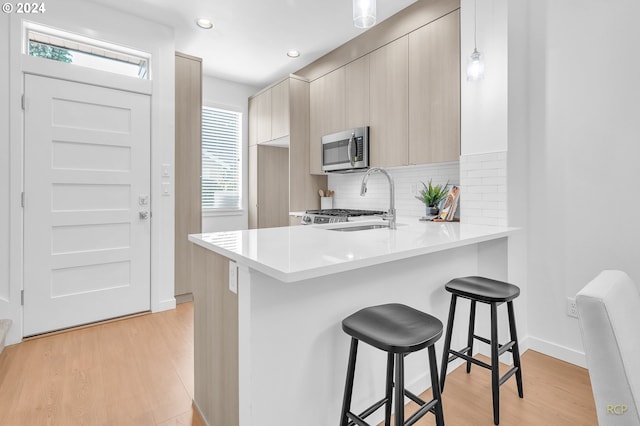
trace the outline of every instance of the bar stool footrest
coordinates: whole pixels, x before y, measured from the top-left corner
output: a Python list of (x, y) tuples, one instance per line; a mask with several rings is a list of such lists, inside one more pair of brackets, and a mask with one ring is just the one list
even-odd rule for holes
[(451, 359), (461, 358), (467, 361), (487, 369), (491, 370), (491, 365), (460, 352), (456, 351), (450, 349), (449, 352), (455, 356)]
[(347, 412), (347, 416), (350, 420), (348, 424), (348, 426), (358, 425), (359, 426), (371, 426), (369, 423), (365, 422), (362, 418), (355, 414), (350, 412)]
[(438, 402), (437, 400), (433, 400), (428, 403), (426, 403), (419, 408), (411, 417), (405, 421), (404, 426), (411, 426), (424, 416), (424, 415), (430, 411), (435, 411), (434, 408)]
[(414, 402), (419, 405), (422, 406), (426, 404), (426, 402), (421, 399), (421, 398), (414, 394), (410, 391), (406, 389), (404, 391), (405, 396), (406, 396)]
[(512, 349), (515, 344), (515, 341), (511, 341), (506, 344), (502, 345), (499, 345), (498, 354), (498, 356), (500, 356), (505, 352), (510, 351), (508, 352), (512, 352)]
[(356, 424), (360, 426), (371, 426), (363, 420), (388, 402), (386, 397), (373, 404), (358, 415), (351, 412), (347, 412), (347, 416), (350, 418), (349, 426)]
[(519, 368), (515, 366), (514, 366), (503, 376), (499, 379), (499, 385), (501, 385), (509, 379), (513, 374), (517, 372)]
[[(458, 356), (454, 354), (448, 358), (447, 363), (449, 363), (454, 360), (458, 358)], [(463, 353), (469, 351), (471, 348), (468, 346), (464, 348), (458, 351), (458, 352)], [(450, 353), (456, 352), (454, 351), (450, 349), (449, 352)]]
[(491, 341), (488, 339), (484, 337), (477, 335), (476, 336), (474, 333), (473, 338), (482, 342), (488, 345), (491, 345)]

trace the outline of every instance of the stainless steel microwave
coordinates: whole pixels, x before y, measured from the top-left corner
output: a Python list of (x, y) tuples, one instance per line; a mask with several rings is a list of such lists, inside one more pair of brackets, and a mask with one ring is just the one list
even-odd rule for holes
[(321, 137), (322, 149), (322, 172), (351, 172), (369, 168), (369, 126), (350, 129)]

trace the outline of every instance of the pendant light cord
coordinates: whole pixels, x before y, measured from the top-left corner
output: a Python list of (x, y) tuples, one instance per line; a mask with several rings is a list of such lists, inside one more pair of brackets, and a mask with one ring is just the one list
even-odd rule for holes
[(474, 0), (474, 50), (477, 50), (477, 0)]

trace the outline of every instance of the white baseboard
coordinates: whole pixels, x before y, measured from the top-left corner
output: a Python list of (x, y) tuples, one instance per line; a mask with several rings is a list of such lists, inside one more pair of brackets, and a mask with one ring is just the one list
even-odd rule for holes
[(203, 415), (201, 410), (197, 403), (193, 398), (192, 400), (192, 404), (193, 406), (196, 410), (200, 418), (206, 426), (210, 426), (207, 420)]
[(171, 297), (171, 298), (160, 302), (157, 309), (155, 310), (152, 309), (152, 312), (160, 312), (168, 310), (171, 310), (176, 308), (176, 301), (175, 297)]
[(527, 348), (561, 360), (587, 369), (586, 362), (586, 358), (584, 353), (564, 346), (560, 345), (541, 339), (533, 337), (527, 337)]

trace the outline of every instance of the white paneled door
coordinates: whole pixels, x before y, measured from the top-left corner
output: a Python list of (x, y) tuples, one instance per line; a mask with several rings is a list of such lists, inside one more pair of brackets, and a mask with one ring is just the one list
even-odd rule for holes
[(150, 97), (146, 95), (51, 78), (25, 74), (24, 233), (24, 335), (28, 336), (148, 310), (150, 305)]

